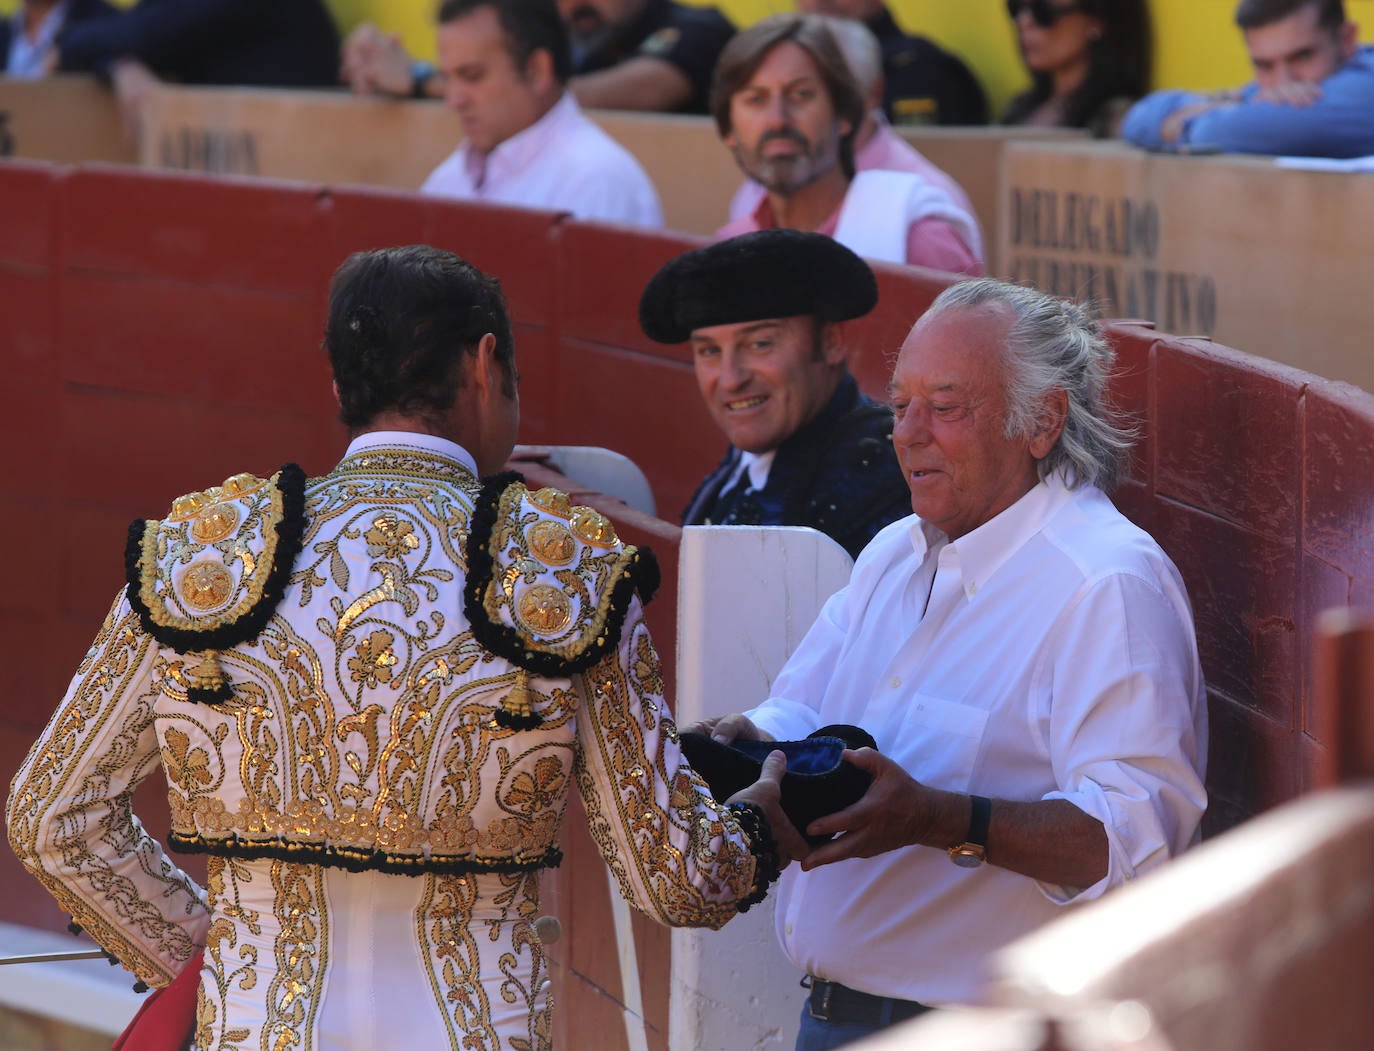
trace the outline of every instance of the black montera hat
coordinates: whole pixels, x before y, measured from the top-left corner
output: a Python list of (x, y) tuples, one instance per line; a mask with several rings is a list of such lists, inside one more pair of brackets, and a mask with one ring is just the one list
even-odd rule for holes
[(749, 233), (685, 253), (666, 264), (650, 280), (641, 297), (639, 311), (640, 326), (649, 338), (662, 344), (686, 341), (695, 328), (809, 314), (829, 323), (860, 317), (872, 310), (879, 296), (871, 267), (852, 251), (825, 235), (779, 228)]

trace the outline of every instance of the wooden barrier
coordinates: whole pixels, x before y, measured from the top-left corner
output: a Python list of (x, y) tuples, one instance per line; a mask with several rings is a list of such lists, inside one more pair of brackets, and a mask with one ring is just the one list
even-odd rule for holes
[(0, 159), (9, 157), (69, 163), (100, 161), (135, 163), (139, 158), (134, 135), (125, 133), (112, 92), (91, 77), (61, 76), (37, 81), (0, 78)]
[[(130, 517), (158, 513), (174, 495), (244, 469), (264, 473), (290, 457), (314, 474), (328, 469), (343, 446), (319, 346), (329, 274), (350, 250), (420, 240), (454, 248), (503, 277), (517, 322), (525, 441), (602, 445), (631, 454), (652, 481), (664, 522), (617, 508), (611, 514), (626, 539), (672, 538), (677, 508), (725, 446), (697, 394), (685, 348), (649, 344), (638, 331), (632, 305), (655, 267), (698, 240), (378, 189), (219, 178), (101, 166), (70, 169), (12, 160), (0, 167), (0, 367), (16, 392), (0, 422), (0, 436), (17, 452), (0, 478), (0, 546), (11, 553), (10, 586), (0, 593), (0, 657), (6, 672), (6, 718), (0, 722), (0, 784), (6, 783), (61, 693), (121, 581), (123, 532)], [(1212, 715), (1207, 832), (1213, 835), (1304, 792), (1332, 731), (1316, 716), (1309, 687), (1312, 628), (1321, 609), (1374, 602), (1373, 395), (1207, 343), (1164, 336), (1141, 324), (1123, 324), (1110, 330), (1123, 367), (1112, 394), (1139, 419), (1144, 437), (1117, 502), (1168, 549), (1184, 573), (1195, 608)], [(585, 835), (574, 830), (555, 896), (584, 929), (560, 950), (563, 1015), (579, 1034), (623, 1031), (624, 975), (596, 933), (609, 905), (605, 876)], [(913, 319), (953, 277), (909, 268), (879, 266), (880, 308), (845, 328), (864, 389), (881, 393), (888, 359)], [(638, 919), (633, 925), (641, 1005), (653, 1048), (664, 1046), (667, 1023), (666, 932)], [(66, 921), (38, 884), (0, 855), (0, 918), (60, 930)], [(659, 640), (674, 638), (672, 567), (665, 565), (665, 592), (648, 613)], [(153, 829), (167, 826), (151, 781), (135, 802)]]
[[(142, 165), (221, 174), (250, 174), (332, 183), (360, 183), (413, 189), (457, 146), (461, 136), (457, 121), (440, 103), (363, 99), (337, 93), (277, 90), (167, 87), (153, 94), (146, 109), (139, 159)], [(709, 236), (726, 221), (730, 200), (743, 178), (710, 118), (596, 110), (591, 117), (640, 161), (659, 192), (668, 228)], [(1075, 142), (1083, 135), (1062, 129), (920, 127), (899, 129), (901, 135), (966, 188), (984, 229), (990, 270), (995, 269), (999, 222), (998, 176), (1003, 148), (1010, 142)]]
[(1281, 169), (1265, 158), (1160, 156), (1113, 144), (1057, 144), (1051, 147), (1016, 142), (1003, 153), (1003, 216), (999, 275), (1064, 295), (1100, 299), (1108, 316), (1143, 317), (1172, 332), (1206, 336), (1304, 370), (1374, 390), (1374, 356), (1368, 354), (1369, 288), (1374, 285), (1374, 262), (1367, 233), (1374, 225), (1374, 179), (1361, 175)]

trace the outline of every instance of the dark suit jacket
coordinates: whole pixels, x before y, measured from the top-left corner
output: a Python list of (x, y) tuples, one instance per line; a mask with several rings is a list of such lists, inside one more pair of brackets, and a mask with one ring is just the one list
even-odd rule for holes
[[(92, 18), (118, 14), (118, 9), (103, 0), (70, 0), (65, 24), (69, 26)], [(9, 49), (12, 41), (12, 31), (11, 16), (0, 16), (0, 63), (7, 62)]]
[(333, 20), (321, 0), (142, 0), (133, 7), (109, 17), (91, 19), (66, 27), (59, 37), (62, 70), (104, 73), (117, 58), (137, 58), (160, 76), (189, 83), (288, 87), (337, 86), (339, 39)]
[(892, 412), (860, 394), (853, 378), (846, 374), (825, 409), (778, 447), (763, 491), (751, 491), (736, 502), (724, 493), (725, 483), (732, 478), (742, 454), (733, 447), (698, 489), (683, 516), (683, 525), (715, 524), (812, 526), (832, 537), (854, 557), (885, 526), (912, 513), (909, 490), (892, 446)]

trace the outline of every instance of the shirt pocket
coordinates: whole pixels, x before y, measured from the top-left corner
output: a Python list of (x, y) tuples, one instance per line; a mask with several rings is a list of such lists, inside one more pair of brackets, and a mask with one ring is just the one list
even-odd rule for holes
[(914, 694), (907, 703), (901, 725), (901, 733), (893, 755), (917, 780), (931, 787), (956, 792), (967, 792), (982, 743), (989, 713), (985, 710), (946, 700), (927, 694)]

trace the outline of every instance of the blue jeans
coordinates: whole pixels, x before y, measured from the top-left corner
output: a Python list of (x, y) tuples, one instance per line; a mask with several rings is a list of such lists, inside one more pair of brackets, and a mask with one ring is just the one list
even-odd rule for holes
[(856, 1023), (838, 1023), (819, 1020), (811, 1016), (808, 1003), (804, 1001), (801, 1012), (801, 1023), (794, 1051), (831, 1051), (859, 1041), (873, 1034), (881, 1031), (882, 1027)]

